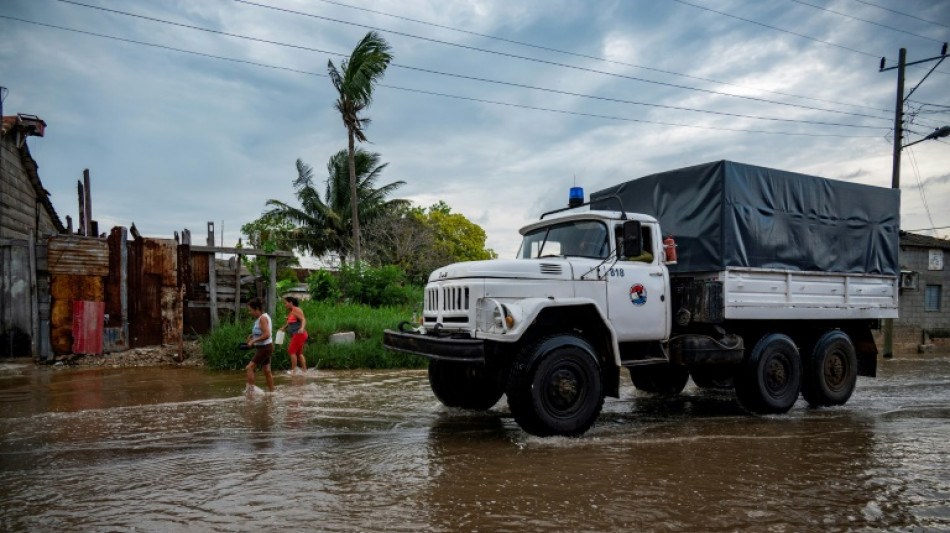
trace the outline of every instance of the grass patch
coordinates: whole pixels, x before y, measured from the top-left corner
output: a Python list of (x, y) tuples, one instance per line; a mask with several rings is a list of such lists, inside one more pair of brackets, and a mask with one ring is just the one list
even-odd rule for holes
[[(332, 369), (346, 369), (365, 368), (370, 369), (421, 368), (426, 366), (427, 360), (423, 357), (386, 350), (382, 345), (383, 329), (394, 329), (400, 321), (409, 319), (412, 314), (412, 306), (374, 307), (360, 304), (305, 301), (300, 303), (307, 319), (308, 341), (303, 349), (309, 368)], [(214, 331), (202, 337), (201, 344), (207, 366), (213, 369), (242, 369), (250, 361), (254, 350), (242, 351), (237, 348), (238, 344), (244, 341), (252, 326), (253, 322), (245, 312), (237, 322), (220, 323)], [(289, 337), (283, 345), (276, 347), (271, 369), (278, 370), (288, 369), (290, 364), (287, 352)], [(329, 335), (345, 331), (355, 331), (356, 343), (329, 345)], [(286, 323), (286, 312), (280, 305), (273, 322), (279, 327)]]

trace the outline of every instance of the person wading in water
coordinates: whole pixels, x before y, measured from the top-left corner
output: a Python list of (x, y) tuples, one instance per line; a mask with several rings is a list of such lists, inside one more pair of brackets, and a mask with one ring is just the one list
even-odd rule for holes
[(255, 320), (251, 333), (247, 338), (247, 346), (257, 348), (252, 359), (245, 368), (247, 373), (247, 391), (253, 391), (255, 378), (254, 373), (256, 368), (263, 368), (269, 392), (274, 392), (274, 383), (271, 368), (271, 360), (274, 350), (271, 334), (272, 325), (269, 315), (263, 311), (263, 304), (260, 298), (254, 297), (248, 303), (248, 311)]
[(284, 297), (284, 305), (288, 313), (287, 320), (287, 324), (279, 330), (285, 331), (291, 335), (291, 340), (288, 348), (288, 352), (291, 364), (290, 374), (297, 373), (298, 363), (303, 373), (307, 371), (306, 359), (303, 354), (304, 345), (308, 337), (305, 314), (299, 306), (299, 300), (291, 296)]

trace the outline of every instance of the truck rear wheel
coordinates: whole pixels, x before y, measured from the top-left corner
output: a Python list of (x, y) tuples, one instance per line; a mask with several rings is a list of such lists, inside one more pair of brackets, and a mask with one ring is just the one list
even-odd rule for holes
[(849, 336), (841, 330), (828, 331), (820, 337), (804, 365), (804, 376), (802, 388), (802, 395), (811, 406), (821, 406), (842, 405), (847, 402), (854, 390), (857, 376), (857, 359), (855, 349)]
[(504, 384), (503, 377), (494, 372), (486, 365), (470, 363), (462, 363), (447, 361), (431, 360), (429, 364), (429, 380), (431, 388), (436, 397), (446, 406), (466, 409), (485, 410), (493, 406), (501, 397), (504, 391)]
[(793, 406), (799, 395), (802, 378), (802, 365), (798, 350), (792, 339), (785, 335), (773, 333), (765, 336), (759, 340), (743, 362), (736, 377), (736, 391), (738, 399), (744, 408), (755, 413), (767, 414), (774, 413), (785, 413)]
[(585, 340), (573, 335), (557, 335), (545, 339), (523, 351), (512, 367), (507, 390), (509, 406), (516, 422), (527, 432), (539, 436), (555, 435), (576, 436), (583, 434), (591, 427), (601, 411), (605, 395), (600, 368), (595, 351)]
[(683, 367), (666, 363), (654, 365), (631, 367), (629, 369), (633, 384), (639, 390), (650, 393), (670, 396), (679, 394), (685, 387), (689, 379), (689, 371)]

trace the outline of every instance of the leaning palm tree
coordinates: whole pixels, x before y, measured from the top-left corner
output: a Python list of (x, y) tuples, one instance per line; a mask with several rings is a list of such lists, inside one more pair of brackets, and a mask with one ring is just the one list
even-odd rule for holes
[[(327, 168), (329, 174), (323, 199), (314, 186), (313, 168), (298, 159), (296, 163), (298, 176), (293, 185), (301, 207), (296, 207), (277, 200), (268, 200), (267, 205), (273, 207), (263, 215), (279, 220), (290, 222), (293, 226), (286, 238), (299, 251), (317, 256), (332, 252), (338, 253), (344, 263), (354, 248), (350, 229), (352, 225), (351, 194), (349, 183), (349, 155), (347, 150), (341, 150), (330, 158)], [(380, 155), (357, 148), (353, 155), (354, 169), (357, 180), (357, 195), (358, 217), (366, 221), (371, 221), (400, 206), (408, 205), (408, 201), (395, 199), (388, 201), (387, 197), (406, 182), (398, 181), (376, 188), (376, 182), (388, 164), (380, 164)]]
[(329, 76), (338, 94), (336, 106), (348, 131), (349, 183), (350, 192), (354, 259), (358, 263), (360, 259), (360, 229), (357, 202), (357, 183), (354, 156), (354, 144), (356, 140), (364, 143), (367, 139), (362, 130), (371, 122), (369, 118), (363, 117), (359, 114), (371, 104), (374, 85), (383, 75), (392, 58), (389, 44), (376, 32), (370, 30), (355, 48), (348, 59), (341, 64), (342, 73), (336, 69), (331, 59), (328, 63)]

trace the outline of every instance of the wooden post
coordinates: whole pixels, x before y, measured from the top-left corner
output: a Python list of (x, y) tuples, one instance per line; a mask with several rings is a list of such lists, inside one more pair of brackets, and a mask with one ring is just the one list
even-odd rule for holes
[(184, 334), (183, 322), (184, 296), (185, 290), (184, 285), (180, 285), (178, 293), (178, 311), (177, 315), (178, 329), (178, 349), (177, 362), (182, 363), (184, 360), (183, 333)]
[(84, 169), (83, 173), (84, 189), (84, 212), (85, 216), (84, 221), (84, 235), (89, 236), (97, 236), (97, 234), (93, 232), (93, 220), (91, 194), (91, 182), (89, 169)]
[(273, 317), (276, 309), (276, 280), (277, 260), (275, 256), (268, 257), (269, 279), (267, 294), (267, 310), (271, 317)]
[(129, 334), (129, 280), (128, 234), (127, 229), (121, 226), (119, 234), (120, 266), (120, 305), (122, 338), (124, 339), (126, 349), (131, 346)]
[(85, 220), (85, 208), (84, 191), (82, 182), (77, 182), (78, 193), (79, 215), (77, 231), (77, 234), (85, 235), (85, 229), (86, 225)]
[(214, 234), (214, 224), (211, 220), (207, 224), (207, 247), (215, 247)]
[(217, 292), (216, 277), (215, 253), (211, 251), (209, 259), (209, 280), (208, 284), (209, 294), (209, 298), (210, 320), (212, 329), (216, 327), (218, 323)]
[(28, 255), (29, 285), (31, 300), (31, 355), (34, 359), (38, 358), (39, 312), (38, 293), (36, 270), (37, 266), (35, 240), (35, 233), (30, 229), (28, 239)]
[(241, 254), (235, 254), (235, 293), (233, 307), (234, 314), (233, 318), (235, 322), (237, 322), (240, 314), (241, 306)]

